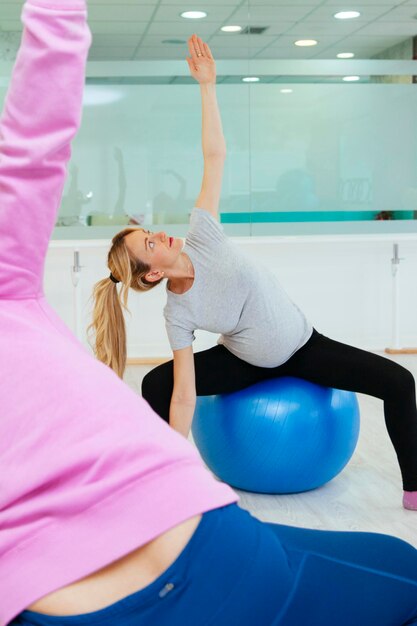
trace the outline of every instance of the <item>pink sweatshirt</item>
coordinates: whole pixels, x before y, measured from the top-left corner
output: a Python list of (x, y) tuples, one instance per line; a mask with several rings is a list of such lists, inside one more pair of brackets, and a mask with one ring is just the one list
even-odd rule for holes
[(159, 419), (142, 399), (132, 392), (110, 369), (94, 360), (47, 304), (42, 289), (44, 259), (62, 193), (72, 140), (80, 121), (85, 62), (90, 41), (84, 0), (28, 0), (23, 10), (24, 33), (0, 125), (0, 626), (4, 626), (33, 601), (90, 573), (142, 545), (192, 516), (237, 500), (232, 490), (212, 477), (203, 466), (194, 448)]

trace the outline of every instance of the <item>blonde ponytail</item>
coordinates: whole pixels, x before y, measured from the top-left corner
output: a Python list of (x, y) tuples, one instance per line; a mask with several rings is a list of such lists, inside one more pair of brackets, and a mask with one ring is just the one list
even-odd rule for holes
[(94, 329), (95, 333), (95, 339), (94, 352), (96, 357), (115, 371), (118, 376), (122, 379), (126, 364), (126, 333), (124, 315), (116, 284), (112, 282), (108, 277), (98, 282), (94, 287), (93, 296), (95, 302), (93, 314), (93, 321), (88, 330)]
[(109, 277), (100, 281), (95, 285), (93, 293), (94, 304), (93, 319), (88, 331), (94, 332), (95, 340), (93, 347), (96, 357), (115, 371), (121, 379), (125, 371), (127, 354), (126, 341), (126, 330), (124, 316), (124, 311), (128, 311), (127, 303), (129, 287), (137, 291), (148, 291), (160, 283), (162, 279), (156, 282), (147, 282), (145, 276), (151, 269), (149, 265), (131, 256), (125, 242), (125, 237), (137, 229), (125, 229), (114, 236), (108, 255), (108, 266), (113, 277), (121, 283), (120, 293), (118, 287)]

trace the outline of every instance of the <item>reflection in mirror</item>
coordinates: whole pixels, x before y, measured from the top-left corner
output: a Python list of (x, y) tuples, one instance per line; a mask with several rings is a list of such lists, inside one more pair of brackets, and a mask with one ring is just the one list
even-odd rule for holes
[[(120, 6), (110, 1), (90, 4), (89, 11), (93, 36), (84, 102), (83, 126), (73, 145), (73, 156), (55, 231), (56, 238), (109, 237), (124, 224), (154, 225), (171, 224), (174, 234), (183, 234), (201, 183), (202, 170), (200, 101), (198, 90), (185, 61), (188, 37), (196, 31), (210, 44), (217, 62), (219, 99), (228, 151), (221, 203), (222, 220), (231, 234), (250, 234), (262, 224), (268, 233), (285, 232), (286, 226), (311, 232), (332, 224), (346, 231), (353, 222), (378, 228), (391, 228), (392, 221), (408, 223), (417, 212), (417, 134), (414, 62), (417, 27), (412, 3), (356, 4), (358, 16), (336, 15), (335, 4), (314, 0), (265, 2), (261, 0), (229, 0), (225, 3), (197, 1), (194, 6), (199, 15), (183, 16), (185, 9), (177, 0), (150, 0), (145, 4), (130, 3)], [(0, 9), (0, 100), (3, 96), (20, 37), (19, 6), (5, 3)]]

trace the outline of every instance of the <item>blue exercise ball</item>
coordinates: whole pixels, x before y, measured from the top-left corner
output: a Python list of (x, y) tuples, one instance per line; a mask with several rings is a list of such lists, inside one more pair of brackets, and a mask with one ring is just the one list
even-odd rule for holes
[(220, 479), (236, 488), (252, 492), (280, 494), (301, 492), (314, 489), (333, 479), (346, 465), (354, 452), (359, 434), (359, 410), (356, 395), (350, 392), (319, 386), (301, 379), (286, 377), (261, 382), (237, 392), (215, 396), (198, 397), (192, 428), (193, 438), (205, 463)]

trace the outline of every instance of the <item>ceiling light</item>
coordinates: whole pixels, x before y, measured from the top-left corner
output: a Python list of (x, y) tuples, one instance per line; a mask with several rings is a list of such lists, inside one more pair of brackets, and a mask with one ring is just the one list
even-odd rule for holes
[(242, 29), (242, 27), (237, 25), (231, 25), (229, 26), (225, 26), (221, 27), (221, 31), (226, 32), (240, 32)]
[(356, 11), (343, 11), (335, 14), (334, 13), (334, 18), (339, 19), (351, 19), (359, 17), (361, 15), (360, 12)]
[(355, 56), (354, 53), (348, 52), (344, 52), (346, 53), (339, 53), (337, 54), (337, 58), (346, 59), (352, 58)]
[(355, 82), (360, 80), (360, 77), (358, 76), (345, 76), (344, 78), (343, 76), (343, 81), (348, 82)]
[(250, 76), (249, 77), (245, 77), (241, 80), (244, 82), (251, 83), (259, 82), (260, 80), (260, 78), (258, 77)]
[(304, 40), (299, 40), (294, 42), (294, 45), (302, 47), (306, 47), (313, 46), (317, 45), (318, 41), (311, 39), (308, 39)]
[(207, 17), (207, 13), (203, 11), (188, 11), (181, 13), (181, 17), (188, 19), (201, 19)]
[(288, 88), (284, 88), (279, 91), (284, 94), (293, 93), (293, 89)]

